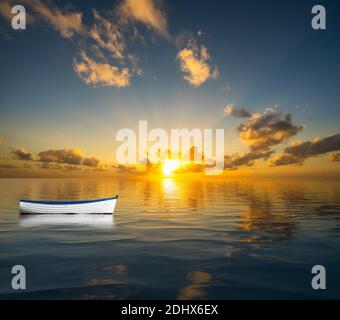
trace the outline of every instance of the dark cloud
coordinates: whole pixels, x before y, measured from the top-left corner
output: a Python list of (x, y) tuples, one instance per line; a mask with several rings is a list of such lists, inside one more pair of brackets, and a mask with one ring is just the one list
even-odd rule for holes
[(288, 153), (283, 153), (279, 155), (278, 155), (271, 160), (269, 165), (274, 167), (277, 166), (293, 164), (302, 165), (303, 163), (303, 159), (300, 158)]
[(266, 160), (267, 159), (275, 152), (271, 150), (267, 150), (269, 151), (258, 152), (260, 151), (251, 151), (242, 155), (237, 154), (230, 156), (225, 156), (225, 159), (224, 168), (230, 170), (234, 170), (241, 166), (245, 166), (249, 167), (254, 165), (255, 160), (262, 159)]
[[(336, 133), (323, 139), (317, 139), (313, 141), (308, 141), (300, 143), (296, 143), (289, 147), (285, 148), (284, 153), (280, 155), (271, 161), (271, 165), (274, 166), (284, 165), (291, 164), (302, 164), (305, 159), (322, 154), (326, 153), (340, 150), (340, 133)], [(330, 156), (332, 161), (339, 161), (339, 153)]]
[(100, 160), (94, 157), (90, 157), (92, 158), (84, 158), (82, 164), (85, 166), (92, 167), (90, 168), (95, 168), (99, 166)]
[(18, 148), (20, 149), (12, 150), (11, 152), (13, 159), (18, 160), (22, 160), (29, 161), (33, 160), (31, 153), (30, 153), (24, 148)]
[(41, 163), (38, 163), (38, 167), (42, 169), (54, 170), (69, 171), (78, 171), (82, 170), (82, 167), (79, 165), (62, 164), (49, 162), (45, 162)]
[(59, 170), (63, 170), (64, 168), (64, 166), (62, 164), (46, 162), (42, 162), (44, 163), (40, 163), (36, 164), (42, 169), (46, 169)]
[[(87, 158), (83, 157), (83, 152), (79, 149), (60, 149), (58, 150), (52, 149), (40, 152), (37, 157), (37, 161), (44, 163), (66, 164), (71, 165), (81, 165), (93, 168), (98, 167), (100, 163), (100, 160), (94, 157)], [(44, 167), (47, 168), (47, 166)]]
[(74, 171), (81, 171), (86, 172), (98, 170), (99, 172), (100, 168), (95, 168), (94, 170), (90, 169), (88, 169), (86, 170), (83, 166), (79, 165), (62, 164), (56, 163), (44, 162), (46, 163), (39, 163), (38, 165), (41, 169), (56, 170), (67, 172)]
[(245, 107), (238, 107), (234, 104), (229, 104), (224, 108), (224, 112), (227, 116), (231, 116), (241, 118), (248, 118), (252, 116), (252, 113), (244, 108)]
[(253, 114), (251, 118), (241, 124), (238, 128), (240, 135), (240, 139), (250, 146), (251, 150), (256, 150), (267, 149), (270, 147), (281, 143), (290, 137), (294, 136), (303, 129), (303, 125), (294, 125), (292, 122), (292, 118), (290, 113), (283, 113), (277, 110), (268, 108), (263, 114), (257, 113)]
[(78, 165), (71, 165), (65, 164), (64, 166), (64, 170), (67, 171), (77, 171), (82, 170), (82, 167)]
[(301, 143), (292, 145), (292, 146), (285, 148), (285, 152), (296, 156), (301, 158), (305, 158), (322, 154), (329, 152), (336, 151), (340, 150), (340, 132), (322, 139), (318, 139), (314, 141), (308, 141)]
[(80, 165), (82, 161), (82, 152), (78, 149), (68, 149), (70, 150), (62, 149), (58, 150), (52, 149), (49, 150), (40, 152), (38, 155), (38, 161), (43, 162), (51, 162), (56, 163), (67, 164)]

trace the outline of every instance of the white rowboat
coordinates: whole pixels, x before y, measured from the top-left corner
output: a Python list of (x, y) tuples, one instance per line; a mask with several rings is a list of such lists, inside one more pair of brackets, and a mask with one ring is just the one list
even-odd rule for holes
[(71, 202), (57, 202), (43, 201), (21, 200), (19, 201), (20, 205), (20, 212), (23, 214), (81, 214), (79, 213), (88, 214), (113, 214), (118, 199), (118, 195), (114, 197), (94, 200), (75, 201)]

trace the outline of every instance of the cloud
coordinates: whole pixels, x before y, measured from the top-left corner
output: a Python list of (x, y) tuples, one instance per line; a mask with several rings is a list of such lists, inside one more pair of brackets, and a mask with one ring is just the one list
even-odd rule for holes
[(54, 5), (53, 1), (29, 0), (23, 0), (23, 4), (26, 4), (30, 6), (34, 12), (38, 14), (41, 19), (46, 23), (50, 25), (65, 38), (72, 38), (76, 34), (80, 34), (84, 32), (85, 28), (82, 22), (82, 13), (73, 11), (70, 9), (61, 9)]
[(295, 135), (303, 129), (303, 125), (294, 125), (292, 122), (292, 118), (290, 113), (283, 113), (277, 110), (267, 108), (264, 113), (255, 113), (246, 121), (239, 126), (238, 130), (240, 134), (240, 139), (248, 145), (249, 145), (252, 150), (268, 149), (267, 148), (281, 143), (291, 137)]
[(22, 167), (10, 164), (0, 164), (0, 169), (17, 169)]
[(83, 152), (79, 149), (58, 149), (60, 150), (53, 149), (48, 150), (40, 152), (37, 157), (37, 161), (44, 163), (66, 164), (71, 165), (81, 165), (89, 167), (94, 168), (98, 167), (100, 163), (100, 160), (94, 157), (87, 158), (83, 156)]
[(141, 76), (143, 75), (143, 70), (140, 68), (139, 63), (139, 58), (133, 54), (128, 54), (128, 58), (130, 61), (132, 66), (131, 68), (132, 72), (133, 72), (138, 75)]
[(24, 160), (28, 161), (33, 160), (31, 153), (30, 153), (24, 148), (18, 148), (20, 149), (12, 150), (11, 152), (13, 159), (18, 160)]
[(177, 34), (174, 40), (174, 42), (175, 46), (179, 48), (184, 47), (191, 41), (194, 39), (195, 39), (195, 35), (191, 32), (193, 31), (186, 30), (182, 30), (179, 34)]
[(118, 9), (118, 14), (120, 19), (128, 21), (134, 21), (145, 24), (146, 26), (155, 30), (162, 36), (168, 39), (170, 38), (169, 34), (167, 30), (167, 21), (165, 13), (162, 7), (162, 1), (158, 0), (124, 0), (121, 4)]
[(76, 148), (72, 149), (51, 149), (44, 151), (39, 152), (35, 158), (24, 148), (19, 148), (21, 149), (11, 150), (12, 158), (16, 160), (35, 161), (40, 168), (47, 169), (75, 169), (71, 166), (81, 167), (81, 166), (98, 169), (103, 166), (100, 165), (100, 160), (94, 157), (84, 157), (84, 153), (80, 149)]
[(247, 118), (251, 117), (252, 113), (247, 110), (243, 107), (237, 107), (236, 105), (231, 103), (231, 104), (226, 105), (225, 109), (224, 107), (224, 112), (227, 116), (231, 116), (241, 118)]
[(100, 160), (94, 157), (90, 157), (92, 158), (84, 158), (82, 163), (83, 165), (88, 167), (95, 168), (99, 166)]
[(13, 17), (13, 15), (11, 11), (12, 10), (12, 6), (9, 0), (3, 0), (1, 1), (0, 2), (0, 13), (6, 20), (11, 21)]
[(79, 171), (83, 170), (83, 167), (81, 165), (77, 165), (73, 164), (73, 165), (68, 164), (64, 164), (47, 162), (42, 162), (44, 163), (39, 163), (37, 164), (40, 169), (49, 170), (69, 171)]
[(43, 163), (39, 163), (38, 165), (41, 169), (58, 170), (62, 170), (64, 169), (64, 165), (56, 163), (44, 162)]
[(94, 25), (92, 26), (89, 32), (89, 36), (94, 40), (99, 47), (106, 50), (112, 54), (114, 58), (119, 59), (124, 59), (124, 53), (125, 45), (123, 40), (123, 36), (118, 27), (110, 22), (110, 21), (100, 16), (96, 10), (93, 10), (94, 17), (95, 21)]
[[(97, 10), (93, 9), (93, 15), (94, 19), (92, 25), (85, 25), (82, 12), (73, 8), (69, 5), (63, 7), (57, 6), (53, 0), (22, 0), (22, 4), (26, 6), (35, 22), (43, 22), (49, 25), (65, 38), (71, 39), (73, 44), (79, 47), (79, 55), (74, 58), (73, 67), (79, 78), (87, 84), (96, 86), (125, 87), (129, 86), (133, 75), (143, 76), (143, 71), (139, 64), (139, 58), (131, 52), (129, 45), (139, 39), (145, 44), (143, 38), (137, 29), (137, 23), (143, 24), (176, 45), (177, 42), (172, 39), (168, 30), (168, 23), (164, 6), (163, 0), (124, 0), (104, 17)], [(200, 31), (194, 34), (190, 33), (190, 37), (186, 37), (187, 46), (183, 48), (184, 41), (180, 47), (177, 57), (180, 62), (180, 68), (184, 74), (183, 78), (194, 86), (199, 86), (209, 79), (218, 79), (220, 75), (219, 69), (209, 63), (209, 54), (206, 46), (197, 46), (194, 38), (200, 38), (204, 34)], [(4, 15), (9, 19), (10, 0), (1, 0), (0, 5)], [(132, 28), (126, 28), (129, 22)], [(112, 18), (117, 18), (115, 23)]]
[(74, 70), (78, 75), (86, 84), (99, 85), (121, 87), (127, 87), (130, 83), (130, 79), (131, 75), (129, 69), (125, 67), (121, 68), (111, 65), (107, 63), (98, 63), (92, 59), (82, 50), (80, 54), (80, 58), (74, 60)]
[[(127, 52), (127, 38), (123, 31), (122, 25), (118, 23), (114, 24), (108, 19), (103, 17), (95, 10), (93, 9), (94, 23), (86, 35), (87, 45), (81, 44), (80, 55), (74, 59), (74, 70), (83, 81), (88, 84), (97, 85), (121, 87), (126, 87), (130, 85), (130, 79), (133, 74), (142, 75), (143, 71), (139, 65), (139, 58), (134, 54)], [(114, 63), (110, 62), (113, 58)], [(92, 57), (88, 54), (91, 53)], [(133, 32), (135, 33), (135, 27)]]
[(332, 135), (322, 139), (319, 138), (314, 141), (308, 141), (300, 143), (296, 143), (289, 147), (285, 148), (285, 152), (296, 156), (301, 158), (305, 158), (322, 154), (329, 152), (340, 150), (340, 133), (336, 133)]
[(139, 165), (127, 165), (119, 164), (116, 166), (112, 166), (116, 169), (118, 173), (131, 174), (138, 174), (145, 173), (145, 166)]
[(217, 80), (220, 78), (220, 72), (219, 70), (216, 66), (212, 68), (211, 75), (210, 75), (212, 79)]
[[(336, 133), (332, 135), (322, 139), (318, 138), (313, 141), (300, 142), (296, 142), (290, 146), (284, 149), (284, 152), (276, 158), (271, 161), (271, 166), (275, 166), (291, 164), (302, 164), (305, 159), (330, 152), (336, 151), (340, 150), (340, 133)], [(339, 157), (338, 154), (330, 156), (333, 161), (338, 161)]]
[(58, 164), (54, 163), (40, 163), (39, 166), (41, 169), (56, 170), (60, 170), (65, 172), (76, 171), (80, 172), (81, 171), (84, 173), (103, 172), (107, 172), (108, 171), (103, 168), (99, 167), (86, 169), (84, 166), (78, 165)]
[(277, 155), (277, 156), (270, 160), (270, 166), (274, 167), (277, 166), (288, 165), (293, 164), (302, 165), (303, 163), (303, 159), (300, 158), (288, 153), (284, 153)]
[[(93, 10), (94, 22), (90, 28), (86, 27), (82, 20), (83, 16), (82, 12), (75, 11), (69, 6), (62, 8), (58, 8), (53, 1), (29, 0), (23, 0), (23, 4), (31, 9), (38, 21), (42, 21), (50, 25), (65, 38), (71, 39), (75, 39), (74, 44), (78, 45), (80, 49), (80, 53), (79, 57), (74, 59), (74, 70), (85, 83), (92, 85), (97, 85), (121, 87), (127, 87), (130, 83), (130, 72), (128, 68), (115, 66), (108, 62), (110, 57), (119, 60), (121, 63), (126, 64), (124, 55), (125, 45), (123, 36), (118, 25), (113, 24), (110, 20), (104, 18), (95, 10)], [(141, 70), (137, 65), (137, 58), (132, 61), (133, 68), (132, 72), (138, 74), (142, 74)], [(9, 7), (8, 0), (0, 3), (6, 13)], [(86, 52), (89, 50), (99, 59), (99, 62), (90, 58)], [(107, 53), (111, 54), (108, 57)]]
[(332, 153), (328, 155), (329, 160), (333, 161), (334, 162), (339, 162), (340, 160), (340, 153)]
[(179, 60), (180, 64), (180, 69), (185, 75), (182, 77), (193, 86), (199, 86), (205, 82), (210, 78), (216, 79), (219, 75), (219, 72), (217, 68), (213, 68), (207, 63), (210, 57), (207, 48), (203, 46), (198, 46), (194, 40), (190, 40), (186, 48), (182, 49), (177, 55), (177, 59)]
[[(12, 13), (12, 8), (16, 5), (29, 5), (32, 0), (21, 0), (21, 2), (20, 2), (13, 0), (0, 0), (0, 15), (9, 22), (10, 22), (9, 27), (11, 26), (11, 22), (15, 14)], [(26, 11), (26, 23), (32, 25), (35, 21), (35, 20), (32, 14), (27, 10)], [(0, 29), (0, 34), (9, 39), (11, 39), (12, 38), (8, 35), (6, 31)]]
[(83, 155), (82, 151), (79, 149), (68, 149), (70, 150), (62, 149), (57, 150), (55, 149), (51, 149), (49, 150), (40, 152), (37, 157), (37, 160), (41, 162), (47, 162), (66, 164), (79, 165), (82, 163)]
[(239, 168), (237, 167), (244, 166), (249, 167), (254, 165), (255, 160), (262, 159), (266, 160), (267, 159), (275, 152), (271, 150), (267, 150), (269, 151), (258, 152), (260, 151), (251, 151), (242, 155), (236, 154), (235, 154), (231, 156), (226, 155), (224, 159), (225, 159), (224, 168), (230, 170), (230, 169), (234, 170)]
[(3, 136), (0, 136), (0, 145), (4, 143), (5, 140)]

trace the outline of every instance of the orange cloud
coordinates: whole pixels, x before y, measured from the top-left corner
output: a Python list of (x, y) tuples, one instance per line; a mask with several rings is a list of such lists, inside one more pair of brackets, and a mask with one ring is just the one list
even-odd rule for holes
[(210, 78), (216, 79), (219, 75), (219, 72), (217, 68), (213, 68), (207, 63), (210, 57), (207, 48), (203, 46), (198, 47), (194, 40), (189, 40), (187, 47), (183, 49), (177, 54), (177, 58), (180, 62), (180, 69), (185, 75), (182, 77), (193, 86), (199, 86), (205, 82)]
[(167, 20), (164, 12), (161, 7), (161, 1), (151, 0), (124, 0), (118, 9), (118, 14), (122, 20), (126, 20), (135, 21), (145, 24), (147, 26), (152, 28), (158, 32), (162, 36), (169, 39), (170, 38), (169, 34), (167, 30)]
[(121, 87), (125, 87), (130, 85), (130, 79), (131, 75), (129, 69), (125, 67), (121, 68), (111, 65), (107, 63), (98, 63), (92, 59), (83, 51), (81, 51), (79, 60), (75, 59), (74, 64), (74, 70), (83, 81), (88, 84)]
[(0, 13), (7, 21), (8, 19), (10, 22), (13, 17), (12, 12), (11, 14), (12, 6), (9, 0), (2, 0), (4, 1), (0, 1)]
[(101, 17), (97, 11), (93, 10), (95, 22), (91, 28), (89, 32), (90, 37), (94, 40), (99, 47), (108, 51), (117, 59), (124, 59), (124, 52), (125, 46), (123, 41), (123, 37), (118, 27), (110, 22), (110, 21)]
[(73, 11), (66, 9), (63, 10), (55, 6), (52, 2), (48, 2), (39, 0), (24, 0), (23, 3), (29, 5), (35, 13), (37, 13), (41, 19), (45, 22), (49, 24), (65, 38), (71, 38), (75, 34), (84, 32), (84, 27), (82, 23), (82, 13)]

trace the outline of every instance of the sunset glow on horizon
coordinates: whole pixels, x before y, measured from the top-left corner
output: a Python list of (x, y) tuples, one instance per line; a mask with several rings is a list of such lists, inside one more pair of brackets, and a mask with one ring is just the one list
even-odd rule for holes
[(180, 168), (181, 164), (180, 160), (176, 159), (178, 160), (166, 160), (163, 165), (162, 168), (162, 170), (163, 174), (168, 175), (172, 174), (173, 172), (179, 168)]

